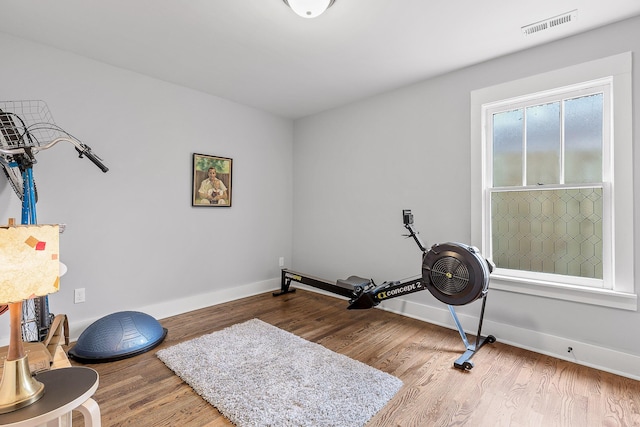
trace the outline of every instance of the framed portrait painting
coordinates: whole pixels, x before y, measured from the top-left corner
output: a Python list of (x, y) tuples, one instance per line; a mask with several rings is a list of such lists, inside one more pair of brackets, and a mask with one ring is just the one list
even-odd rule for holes
[(194, 153), (193, 156), (192, 206), (211, 207), (230, 207), (232, 203), (232, 159), (230, 158), (207, 155)]

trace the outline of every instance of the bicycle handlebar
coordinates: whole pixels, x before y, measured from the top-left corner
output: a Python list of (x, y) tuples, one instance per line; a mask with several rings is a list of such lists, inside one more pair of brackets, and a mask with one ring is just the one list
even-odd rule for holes
[(77, 147), (76, 146), (76, 150), (79, 154), (79, 156), (81, 159), (84, 155), (99, 168), (105, 173), (109, 170), (100, 160), (96, 155), (92, 153), (91, 148), (85, 145), (84, 147), (85, 147), (84, 151), (83, 151)]
[(75, 148), (81, 158), (85, 156), (105, 173), (109, 170), (102, 162), (100, 158), (92, 152), (90, 147), (74, 139), (61, 137), (62, 138), (57, 138), (45, 145), (41, 146), (7, 148), (0, 148), (0, 154), (12, 155), (19, 154), (24, 154), (31, 155), (26, 151), (29, 150), (34, 154), (40, 151), (46, 150), (52, 147), (62, 141), (70, 142)]

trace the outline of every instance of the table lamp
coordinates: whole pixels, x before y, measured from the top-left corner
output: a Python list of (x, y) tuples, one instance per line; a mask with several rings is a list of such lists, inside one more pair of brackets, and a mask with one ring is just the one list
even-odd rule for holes
[(22, 301), (37, 296), (43, 296), (59, 291), (59, 225), (14, 225), (10, 219), (9, 226), (0, 226), (0, 304), (8, 304), (10, 316), (10, 342), (0, 386), (0, 414), (10, 412), (29, 405), (41, 398), (45, 392), (44, 385), (32, 377), (22, 340), (21, 329)]

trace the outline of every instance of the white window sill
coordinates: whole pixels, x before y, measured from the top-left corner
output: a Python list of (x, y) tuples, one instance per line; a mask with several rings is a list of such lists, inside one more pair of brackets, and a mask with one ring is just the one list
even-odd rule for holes
[(504, 291), (557, 299), (581, 303), (628, 310), (633, 311), (637, 311), (637, 295), (631, 293), (619, 292), (611, 290), (595, 288), (589, 288), (571, 285), (558, 284), (541, 281), (519, 279), (512, 277), (499, 275), (494, 273), (490, 279), (490, 289), (495, 289)]

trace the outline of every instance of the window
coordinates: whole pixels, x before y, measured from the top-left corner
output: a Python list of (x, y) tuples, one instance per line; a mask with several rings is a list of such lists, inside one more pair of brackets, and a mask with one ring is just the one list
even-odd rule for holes
[(543, 273), (548, 280), (602, 288), (612, 288), (611, 280), (604, 280), (604, 248), (609, 246), (612, 225), (609, 211), (605, 212), (603, 198), (608, 197), (609, 187), (603, 176), (610, 176), (608, 157), (610, 139), (607, 130), (611, 127), (610, 98), (611, 78), (540, 94), (533, 94), (517, 99), (484, 105), (486, 151), (488, 155), (486, 172), (487, 215), (490, 219), (485, 229), (488, 253), (498, 268), (506, 270), (504, 274), (519, 276), (524, 272)]
[(482, 214), (472, 220), (473, 242), (497, 267), (492, 276), (492, 287), (511, 291), (636, 310), (633, 276), (633, 244), (631, 232), (633, 226), (631, 138), (631, 54), (621, 54), (616, 56), (473, 92), (472, 103), (473, 206)]

